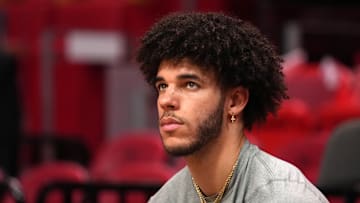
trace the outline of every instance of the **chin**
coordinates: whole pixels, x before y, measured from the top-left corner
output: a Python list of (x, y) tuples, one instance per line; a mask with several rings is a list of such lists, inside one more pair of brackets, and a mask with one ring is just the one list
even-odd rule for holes
[(191, 155), (192, 153), (193, 152), (189, 151), (187, 147), (183, 147), (179, 146), (173, 147), (165, 146), (165, 148), (166, 152), (172, 156), (178, 157)]
[(186, 147), (186, 141), (180, 138), (176, 137), (168, 136), (166, 136), (162, 138), (163, 140), (163, 144), (166, 149), (170, 149), (183, 148), (185, 145)]
[(185, 156), (190, 155), (197, 151), (201, 146), (199, 145), (195, 142), (190, 142), (189, 140), (182, 138), (184, 139), (173, 137), (169, 137), (165, 140), (163, 140), (163, 144), (166, 151), (168, 153), (173, 156)]

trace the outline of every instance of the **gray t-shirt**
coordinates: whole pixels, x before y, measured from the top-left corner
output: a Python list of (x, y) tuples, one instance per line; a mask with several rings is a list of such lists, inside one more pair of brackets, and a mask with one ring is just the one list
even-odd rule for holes
[[(328, 201), (320, 191), (308, 181), (306, 177), (294, 166), (287, 162), (281, 160), (261, 150), (256, 146), (246, 141), (241, 150), (239, 158), (238, 165), (231, 181), (228, 189), (225, 193), (221, 202), (232, 203), (236, 202), (267, 203), (309, 203), (320, 202), (324, 203)], [(189, 169), (185, 167), (172, 177), (149, 201), (149, 203), (199, 203), (200, 200), (193, 185)]]

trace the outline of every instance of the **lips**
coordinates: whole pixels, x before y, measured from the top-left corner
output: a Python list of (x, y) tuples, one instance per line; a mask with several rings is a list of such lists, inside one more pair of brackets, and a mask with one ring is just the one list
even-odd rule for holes
[(168, 132), (174, 131), (180, 127), (180, 126), (184, 123), (179, 120), (179, 119), (172, 117), (165, 117), (160, 120), (160, 126), (163, 131)]

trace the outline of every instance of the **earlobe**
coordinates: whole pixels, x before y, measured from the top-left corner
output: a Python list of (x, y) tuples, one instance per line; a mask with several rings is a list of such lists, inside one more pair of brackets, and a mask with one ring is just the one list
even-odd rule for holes
[(236, 87), (229, 92), (230, 96), (229, 94), (228, 113), (231, 115), (238, 115), (242, 112), (245, 107), (247, 103), (249, 98), (249, 94), (248, 89), (241, 87)]

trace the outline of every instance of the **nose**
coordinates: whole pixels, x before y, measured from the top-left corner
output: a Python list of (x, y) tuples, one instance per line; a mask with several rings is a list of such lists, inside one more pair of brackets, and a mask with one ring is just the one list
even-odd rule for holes
[(177, 94), (175, 89), (168, 87), (164, 92), (160, 92), (158, 96), (158, 106), (164, 110), (166, 111), (169, 110), (175, 110), (179, 108), (179, 95)]

